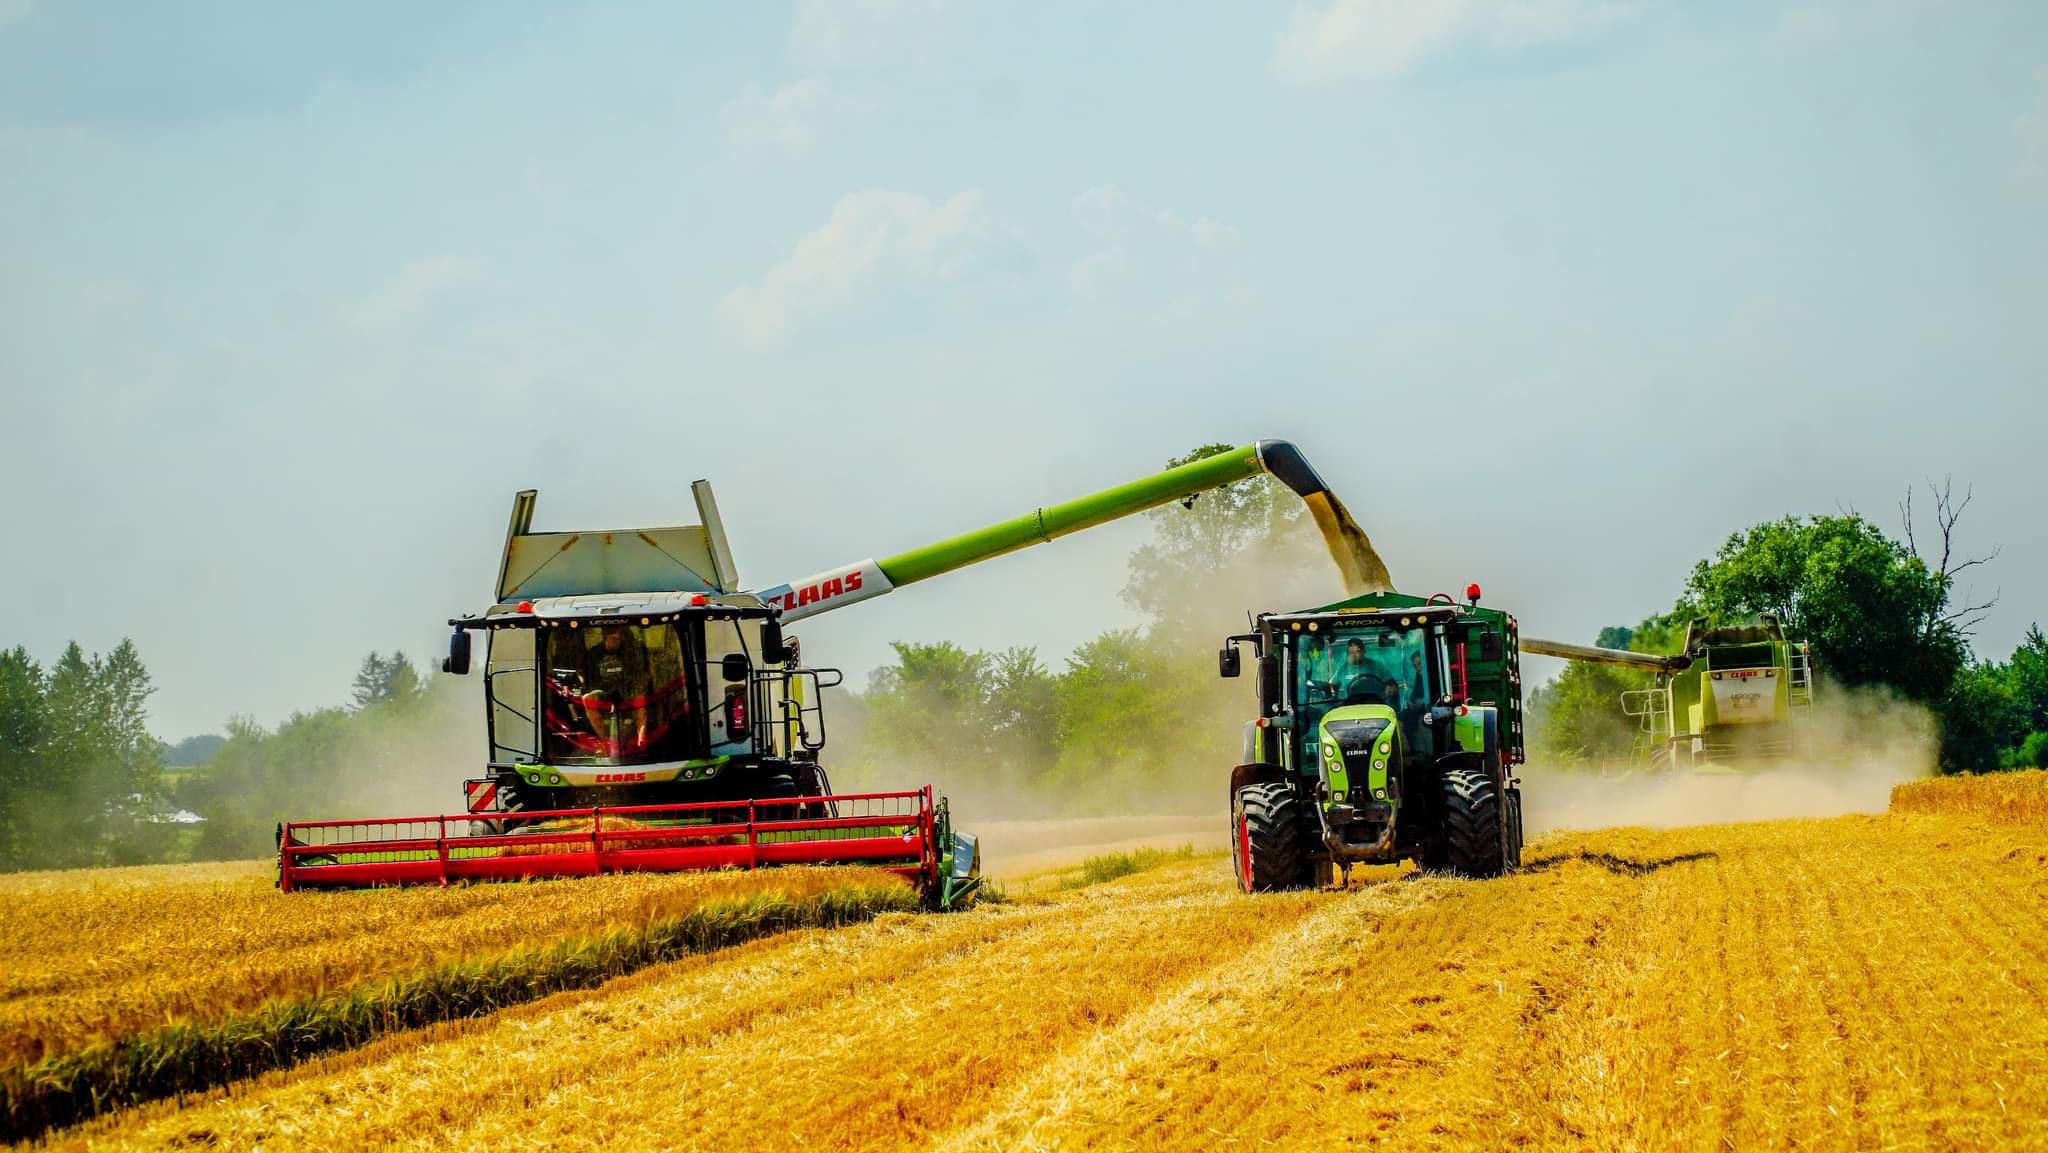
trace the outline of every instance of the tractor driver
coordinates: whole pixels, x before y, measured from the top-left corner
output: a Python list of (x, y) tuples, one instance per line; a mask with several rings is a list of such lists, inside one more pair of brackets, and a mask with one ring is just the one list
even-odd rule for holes
[[(586, 651), (585, 692), (580, 704), (592, 731), (612, 744), (614, 750), (638, 751), (646, 745), (648, 724), (646, 701), (649, 686), (646, 656), (624, 625), (612, 624), (603, 627), (601, 644)], [(629, 710), (624, 707), (629, 702), (635, 702)]]
[[(1368, 660), (1365, 645), (1361, 639), (1353, 638), (1347, 642), (1343, 663), (1334, 673), (1332, 679), (1339, 696), (1347, 700), (1377, 697), (1382, 684), (1383, 678), (1373, 663)], [(1394, 700), (1390, 697), (1384, 702), (1392, 704)]]

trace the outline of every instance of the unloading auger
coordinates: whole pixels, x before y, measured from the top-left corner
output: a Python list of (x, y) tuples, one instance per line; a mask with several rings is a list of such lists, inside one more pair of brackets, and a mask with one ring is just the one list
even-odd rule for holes
[(468, 673), (474, 632), (486, 636), (483, 681), (489, 745), (486, 773), (465, 782), (466, 813), (405, 818), (290, 822), (279, 826), (279, 885), (286, 890), (755, 866), (784, 863), (863, 864), (895, 870), (917, 885), (934, 908), (970, 901), (980, 882), (977, 840), (953, 828), (948, 804), (931, 790), (836, 794), (818, 757), (827, 740), (820, 692), (842, 680), (837, 669), (805, 666), (798, 641), (782, 626), (986, 560), (1267, 473), (1301, 497), (1322, 531), (1351, 595), (1391, 590), (1387, 571), (1352, 518), (1292, 443), (1267, 439), (907, 552), (848, 564), (750, 592), (742, 587), (709, 482), (693, 484), (698, 524), (672, 527), (534, 532), (535, 490), (516, 494), (491, 606), (480, 614), (455, 618), (445, 673)]

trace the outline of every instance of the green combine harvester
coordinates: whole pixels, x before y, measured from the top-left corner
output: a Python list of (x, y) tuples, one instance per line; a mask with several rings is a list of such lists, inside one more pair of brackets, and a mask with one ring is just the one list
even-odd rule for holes
[(464, 783), (468, 809), (463, 815), (287, 823), (279, 827), (280, 885), (287, 890), (803, 863), (861, 863), (895, 870), (917, 883), (937, 908), (969, 900), (979, 883), (979, 852), (973, 836), (953, 829), (948, 805), (930, 789), (870, 794), (836, 793), (818, 756), (827, 743), (821, 691), (840, 682), (837, 670), (807, 666), (785, 625), (989, 559), (1260, 475), (1271, 474), (1304, 499), (1352, 592), (1387, 587), (1385, 572), (1362, 532), (1292, 444), (1262, 441), (894, 556), (856, 561), (803, 578), (749, 591), (741, 583), (709, 483), (693, 485), (699, 523), (673, 527), (535, 532), (535, 491), (516, 494), (490, 607), (454, 620), (446, 673), (470, 671), (473, 633), (486, 637), (483, 684), (489, 746), (485, 773)]
[(1521, 793), (1512, 771), (1524, 758), (1517, 624), (1510, 614), (1478, 605), (1480, 588), (1473, 584), (1463, 605), (1444, 594), (1421, 598), (1391, 592), (1373, 593), (1304, 611), (1260, 614), (1253, 631), (1228, 637), (1218, 657), (1221, 676), (1240, 676), (1243, 645), (1256, 656), (1258, 716), (1244, 725), (1244, 753), (1230, 777), (1231, 837), (1238, 882), (1247, 893), (1317, 887), (1354, 864), (1415, 860), (1422, 867), (1487, 878), (1519, 867), (1522, 842)]
[(1803, 753), (1814, 688), (1809, 645), (1787, 639), (1777, 617), (1764, 613), (1754, 624), (1714, 627), (1704, 618), (1690, 621), (1680, 653), (1667, 656), (1530, 639), (1522, 644), (1526, 651), (1573, 660), (1612, 664), (1655, 673), (1652, 687), (1622, 693), (1622, 711), (1641, 723), (1632, 758), (1634, 766), (1654, 771), (1674, 770), (1708, 773), (1741, 773), (1780, 764)]

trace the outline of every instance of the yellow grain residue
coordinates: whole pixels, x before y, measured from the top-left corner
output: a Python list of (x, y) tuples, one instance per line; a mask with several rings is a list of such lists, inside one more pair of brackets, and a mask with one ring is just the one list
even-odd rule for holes
[(223, 1147), (695, 1149), (1349, 1149), (1802, 1150), (2042, 1148), (2048, 1136), (2048, 832), (1965, 814), (1913, 813), (1550, 835), (1530, 847), (1520, 875), (1480, 882), (1381, 868), (1353, 891), (1241, 896), (1224, 861), (1198, 860), (1053, 897), (947, 916), (893, 916), (842, 930), (789, 935), (647, 971), (619, 982), (310, 1063), (216, 1099), (113, 1116), (63, 1139), (104, 1148), (155, 1148), (200, 1138)]
[(861, 870), (788, 869), (743, 873), (630, 875), (545, 882), (338, 892), (278, 892), (267, 868), (241, 865), (134, 870), (76, 871), (0, 888), (0, 1065), (18, 1065), (121, 1035), (180, 1022), (202, 1022), (278, 999), (328, 991), (465, 957), (481, 956), (687, 912), (706, 901), (773, 890), (802, 898), (851, 881), (876, 881), (888, 875)]
[(2028, 770), (1989, 774), (1937, 777), (1900, 784), (1892, 790), (1890, 808), (1896, 812), (1972, 814), (2003, 822), (2039, 826), (2048, 825), (2048, 770)]

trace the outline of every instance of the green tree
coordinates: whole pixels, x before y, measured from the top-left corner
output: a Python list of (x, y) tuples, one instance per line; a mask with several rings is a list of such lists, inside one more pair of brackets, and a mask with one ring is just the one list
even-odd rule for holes
[(0, 652), (0, 871), (29, 867), (35, 849), (31, 842), (41, 785), (40, 760), (49, 729), (46, 676), (24, 647)]
[(225, 736), (218, 734), (203, 734), (190, 737), (165, 747), (161, 759), (163, 766), (175, 768), (194, 768), (206, 764), (225, 742)]
[[(36, 743), (28, 747), (16, 801), (15, 860), (30, 867), (68, 867), (157, 860), (168, 842), (169, 830), (159, 819), (163, 803), (158, 762), (161, 744), (146, 730), (146, 703), (153, 686), (134, 644), (126, 640), (105, 656), (88, 656), (76, 642), (69, 645), (43, 681)], [(11, 661), (17, 692), (25, 688), (25, 653)]]
[(2048, 636), (2044, 636), (2038, 624), (2033, 624), (2007, 664), (2006, 677), (2022, 722), (2030, 732), (2048, 732)]
[(996, 762), (1006, 778), (1020, 785), (1031, 785), (1054, 763), (1058, 750), (1058, 679), (1039, 661), (1035, 647), (1015, 647), (992, 656), (985, 677), (988, 722), (991, 727)]
[(194, 774), (179, 788), (178, 801), (206, 818), (194, 854), (207, 859), (266, 856), (275, 852), (275, 829), (280, 821), (447, 811), (460, 799), (459, 780), (471, 775), (484, 745), (473, 680), (436, 676), (425, 683), (416, 701), (377, 704), (358, 710), (337, 707), (292, 715), (272, 733), (244, 716), (228, 722), (227, 739), (202, 771)]
[(358, 711), (380, 705), (408, 705), (418, 702), (423, 692), (422, 681), (413, 665), (403, 652), (395, 652), (387, 658), (374, 651), (365, 657), (353, 682), (351, 704)]
[[(1624, 714), (1622, 693), (1653, 686), (1654, 675), (1644, 671), (1587, 662), (1572, 662), (1553, 680), (1531, 692), (1528, 703), (1528, 733), (1532, 752), (1547, 765), (1570, 767), (1589, 767), (1623, 763), (1631, 757), (1641, 730), (1641, 719)], [(1636, 625), (1604, 627), (1595, 639), (1595, 647), (1661, 654), (1675, 653), (1682, 647), (1686, 620), (1678, 613), (1647, 617)]]
[[(1187, 503), (1166, 505), (1148, 514), (1153, 538), (1131, 554), (1123, 599), (1149, 617), (1156, 639), (1172, 647), (1192, 652), (1213, 650), (1223, 634), (1241, 629), (1246, 610), (1298, 607), (1342, 598), (1341, 580), (1311, 526), (1303, 504), (1288, 488), (1261, 474), (1197, 496)], [(1170, 468), (1234, 450), (1230, 444), (1207, 444), (1167, 461)]]
[(2025, 736), (2014, 694), (1999, 666), (1975, 662), (1958, 671), (1940, 702), (1940, 762), (1944, 771), (1988, 772), (2002, 767), (2003, 753)]
[(1621, 699), (1623, 692), (1649, 686), (1651, 674), (1606, 664), (1572, 662), (1553, 680), (1535, 690), (1528, 699), (1529, 726), (1534, 752), (1545, 765), (1583, 767), (1623, 763), (1630, 757), (1641, 726), (1638, 720), (1623, 713)]
[(1046, 784), (1073, 809), (1158, 811), (1162, 794), (1176, 791), (1177, 779), (1189, 770), (1214, 775), (1217, 763), (1202, 755), (1197, 731), (1204, 726), (1231, 727), (1228, 716), (1204, 715), (1198, 684), (1161, 646), (1136, 629), (1113, 630), (1077, 647), (1057, 685), (1059, 755)]
[(207, 860), (267, 856), (275, 851), (275, 827), (280, 821), (339, 814), (338, 795), (347, 791), (359, 767), (349, 748), (350, 713), (336, 707), (309, 713), (294, 714), (271, 734), (246, 716), (229, 719), (227, 740), (211, 761), (207, 772), (180, 793), (185, 803), (206, 819), (194, 854)]

